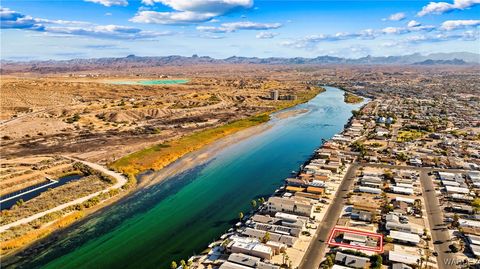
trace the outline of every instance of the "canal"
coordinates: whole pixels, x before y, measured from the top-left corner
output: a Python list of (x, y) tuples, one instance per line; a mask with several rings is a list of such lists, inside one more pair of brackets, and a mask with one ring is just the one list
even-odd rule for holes
[(343, 100), (343, 91), (327, 86), (327, 91), (319, 95), (307, 103), (299, 105), (294, 109), (308, 109), (308, 112), (287, 118), (274, 118), (268, 123), (272, 126), (265, 131), (227, 147), (206, 163), (154, 186), (136, 193), (100, 214), (96, 214), (80, 222), (48, 243), (33, 249), (28, 249), (2, 264), (6, 268), (168, 268), (172, 260), (188, 259), (189, 255), (198, 254), (236, 222), (240, 211), (248, 212), (251, 199), (270, 196), (294, 170), (298, 169), (322, 143), (322, 139), (328, 139), (342, 130), (351, 115), (351, 111), (359, 108), (362, 104), (346, 104)]
[(54, 181), (49, 181), (26, 188), (0, 197), (0, 210), (9, 209), (19, 201), (21, 200), (25, 202), (34, 198), (38, 196), (42, 193), (50, 189), (58, 187), (63, 185), (69, 182), (77, 180), (82, 178), (82, 175), (70, 175), (64, 176), (59, 178)]

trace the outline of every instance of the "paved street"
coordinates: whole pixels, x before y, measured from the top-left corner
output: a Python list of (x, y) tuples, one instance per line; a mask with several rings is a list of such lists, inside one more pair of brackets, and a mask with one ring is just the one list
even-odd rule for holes
[(449, 252), (448, 246), (450, 245), (449, 239), (450, 237), (444, 221), (444, 216), (440, 207), (438, 198), (436, 197), (436, 193), (433, 181), (428, 175), (427, 171), (421, 169), (420, 175), (420, 179), (422, 187), (423, 196), (426, 204), (426, 208), (434, 245), (435, 250), (438, 254), (437, 260), (438, 260), (438, 269), (457, 268), (455, 265), (447, 265), (444, 261), (452, 261), (455, 259), (455, 255)]
[(341, 184), (337, 194), (326, 214), (323, 221), (320, 226), (299, 267), (301, 269), (318, 269), (327, 247), (326, 242), (330, 232), (336, 224), (342, 209), (345, 204), (345, 197), (354, 182), (356, 170), (362, 166), (375, 167), (387, 169), (406, 169), (419, 171), (423, 194), (431, 232), (435, 250), (438, 254), (438, 269), (449, 269), (458, 268), (454, 265), (449, 265), (444, 261), (455, 261), (455, 255), (449, 252), (449, 234), (444, 222), (444, 218), (435, 190), (433, 181), (429, 178), (428, 173), (432, 171), (464, 172), (463, 170), (431, 168), (408, 166), (404, 166), (381, 164), (353, 164), (347, 172)]
[(318, 269), (325, 252), (327, 239), (330, 232), (336, 224), (342, 210), (345, 204), (345, 199), (354, 181), (356, 171), (360, 166), (357, 164), (352, 164), (349, 168), (345, 176), (340, 185), (336, 195), (333, 200), (322, 222), (309, 247), (299, 268), (304, 269)]

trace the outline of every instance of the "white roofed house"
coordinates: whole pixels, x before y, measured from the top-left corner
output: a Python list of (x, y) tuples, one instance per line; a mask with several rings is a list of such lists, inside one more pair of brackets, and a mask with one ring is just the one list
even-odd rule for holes
[(475, 211), (473, 207), (468, 205), (451, 203), (448, 207), (447, 205), (446, 209), (452, 212), (454, 212), (464, 214), (474, 214)]
[(400, 184), (401, 183), (405, 184), (409, 184), (411, 185), (414, 181), (413, 179), (407, 178), (395, 178), (394, 180), (396, 184)]
[(220, 269), (250, 269), (254, 267), (252, 267), (235, 263), (229, 261), (225, 261), (219, 268)]
[(363, 175), (360, 179), (361, 181), (377, 183), (381, 183), (382, 181), (382, 179), (378, 176), (367, 175)]
[(469, 189), (467, 188), (459, 187), (449, 186), (445, 186), (446, 192), (450, 194), (456, 193), (461, 194), (469, 194)]
[(367, 237), (366, 235), (362, 235), (358, 234), (345, 232), (343, 235), (343, 240), (350, 241), (348, 242), (366, 243), (367, 239)]
[(280, 212), (284, 212), (293, 214), (303, 216), (311, 217), (314, 211), (314, 206), (309, 199), (295, 196), (291, 198), (279, 197), (270, 197), (267, 202), (267, 210), (272, 213)]
[(394, 221), (387, 221), (385, 226), (387, 231), (398, 231), (407, 233), (411, 233), (419, 235), (421, 235), (424, 233), (423, 228), (414, 226), (410, 224), (393, 222)]
[(350, 215), (351, 219), (364, 221), (369, 222), (373, 221), (372, 220), (373, 213), (371, 212), (360, 209), (354, 207)]
[(376, 194), (381, 194), (382, 192), (382, 190), (378, 188), (367, 187), (363, 186), (360, 186), (356, 188), (356, 191), (359, 192), (369, 193)]
[(402, 197), (395, 197), (395, 201), (401, 202), (405, 202), (405, 203), (413, 205), (415, 201), (414, 199)]
[(351, 267), (344, 266), (340, 265), (334, 264), (332, 268), (330, 269), (351, 269)]
[(392, 251), (394, 250), (390, 251), (389, 250), (388, 257), (389, 262), (395, 263), (399, 263), (411, 265), (417, 265), (417, 264), (421, 257), (419, 255), (415, 255), (399, 251)]
[(255, 223), (254, 225), (255, 229), (269, 231), (275, 232), (276, 233), (290, 235), (298, 237), (303, 229), (299, 228), (289, 227), (279, 225), (275, 225), (262, 223)]
[(275, 214), (275, 218), (280, 219), (281, 223), (283, 226), (292, 227), (303, 228), (307, 222), (309, 218), (286, 213), (278, 212), (276, 213)]
[(397, 186), (394, 186), (391, 188), (394, 193), (401, 194), (412, 195), (414, 193), (413, 188), (409, 188)]
[(390, 233), (390, 237), (396, 241), (399, 242), (416, 245), (416, 244), (420, 243), (420, 237), (418, 234), (414, 234), (410, 233), (397, 231), (391, 230)]
[(478, 228), (480, 228), (480, 221), (478, 221), (467, 219), (459, 219), (458, 224), (459, 222), (460, 227)]
[(255, 238), (256, 239), (261, 240), (266, 237), (265, 236), (267, 232), (269, 233), (270, 241), (276, 242), (284, 244), (288, 246), (293, 246), (297, 240), (298, 238), (294, 236), (292, 236), (285, 234), (281, 234), (274, 232), (250, 228), (246, 228), (244, 232), (242, 234), (251, 238)]
[(458, 182), (454, 181), (442, 180), (442, 184), (445, 186), (461, 187), (460, 186), (462, 185)]
[(474, 200), (474, 198), (468, 195), (455, 193), (452, 193), (447, 196), (449, 200), (462, 202), (466, 202), (469, 203)]
[(361, 257), (353, 255), (340, 252), (337, 252), (335, 257), (335, 261), (351, 268), (365, 268), (370, 259), (366, 257)]
[(469, 179), (473, 182), (480, 182), (480, 171), (469, 171), (467, 174), (468, 179)]
[(383, 186), (382, 179), (378, 178), (380, 177), (366, 176), (362, 176), (359, 181), (362, 186), (376, 188), (380, 188)]
[(438, 172), (438, 177), (439, 175), (440, 180), (455, 181), (459, 181), (459, 182), (463, 181), (461, 174), (446, 172)]
[(236, 236), (233, 236), (229, 239), (233, 240), (226, 247), (233, 253), (241, 253), (261, 258), (270, 260), (273, 256), (273, 252), (271, 248), (261, 243), (256, 239), (240, 237)]
[(413, 188), (413, 185), (410, 183), (396, 183), (395, 187), (396, 186), (398, 187), (409, 188)]
[(269, 269), (279, 269), (280, 267), (275, 265), (263, 262), (262, 262), (260, 258), (248, 255), (241, 253), (233, 253), (228, 257), (228, 261), (224, 262), (220, 268), (221, 269), (241, 269), (248, 268)]
[(468, 234), (470, 235), (467, 235), (469, 246), (472, 252), (477, 258), (480, 257), (480, 236), (472, 235)]
[(411, 158), (409, 159), (409, 163), (414, 166), (422, 166), (422, 160), (420, 158), (416, 157), (415, 158)]
[(346, 143), (350, 143), (352, 140), (352, 139), (339, 134), (334, 135), (331, 139), (332, 141), (342, 144)]

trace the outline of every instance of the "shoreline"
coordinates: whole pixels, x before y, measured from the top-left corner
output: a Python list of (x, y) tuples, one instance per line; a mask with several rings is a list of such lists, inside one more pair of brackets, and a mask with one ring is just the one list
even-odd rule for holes
[[(258, 208), (246, 213), (244, 217), (240, 222), (243, 223), (251, 219), (252, 216), (263, 210), (263, 204), (259, 204)], [(330, 139), (325, 141), (317, 148), (311, 154), (300, 167), (303, 167), (311, 162), (316, 157), (315, 154), (318, 150), (322, 149), (326, 142), (330, 141)], [(340, 186), (352, 167), (355, 167), (355, 162), (347, 164), (346, 169), (340, 173), (342, 178), (338, 185)], [(269, 195), (268, 197), (263, 197), (266, 199), (278, 195), (278, 193), (284, 192), (286, 187), (288, 184), (283, 181), (283, 185)], [(350, 127), (355, 117), (353, 113), (348, 119), (344, 126), (342, 130), (336, 134), (343, 134), (346, 130), (346, 129)], [(315, 229), (315, 235), (311, 238), (314, 238), (309, 243), (306, 250), (303, 254), (303, 257), (310, 251), (315, 238), (316, 239), (319, 228)], [(302, 114), (308, 112), (308, 110), (304, 111), (304, 109), (300, 109), (288, 114), (289, 110), (284, 112), (289, 116)], [(190, 255), (186, 261), (195, 261), (196, 258), (201, 258), (202, 256), (206, 256), (209, 254), (200, 254), (198, 255)], [(360, 103), (365, 103), (357, 109), (361, 110), (371, 102), (372, 100), (368, 98), (364, 98)], [(217, 243), (224, 236), (229, 233), (225, 233), (220, 235), (213, 240), (211, 244)], [(324, 210), (323, 216), (325, 216), (330, 209), (331, 205), (332, 204), (328, 204), (325, 212)], [(297, 177), (303, 170), (301, 169), (295, 173), (294, 177)], [(333, 193), (331, 200), (335, 198), (337, 193), (337, 188)], [(230, 229), (236, 229), (238, 223), (230, 227)], [(207, 246), (204, 251), (210, 249)], [(300, 264), (301, 266), (303, 263), (303, 258)], [(343, 101), (347, 104), (351, 104), (350, 103)]]
[[(84, 211), (81, 217), (77, 218), (68, 225), (54, 229), (50, 232), (11, 252), (6, 253), (3, 259), (14, 259), (17, 254), (30, 248), (34, 248), (40, 246), (44, 243), (73, 229), (78, 225), (86, 221), (107, 211), (110, 207), (121, 203), (136, 193), (143, 191), (147, 188), (157, 184), (165, 182), (174, 176), (204, 164), (208, 161), (220, 151), (231, 145), (262, 133), (271, 128), (270, 124), (271, 120), (278, 118), (274, 115), (269, 121), (244, 129), (219, 139), (196, 150), (186, 154), (157, 171), (143, 171), (144, 175), (140, 174), (136, 175), (139, 184), (130, 189), (99, 204), (97, 208), (91, 208)], [(287, 111), (280, 110), (277, 115), (285, 113), (284, 118), (297, 116), (306, 112), (300, 112), (297, 108)], [(69, 213), (56, 220), (60, 221), (68, 217), (73, 214)], [(50, 228), (52, 225), (48, 225), (43, 228)]]

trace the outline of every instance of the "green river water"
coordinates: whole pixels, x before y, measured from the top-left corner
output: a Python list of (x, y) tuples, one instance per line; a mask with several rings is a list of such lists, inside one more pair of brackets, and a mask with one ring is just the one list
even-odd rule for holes
[(208, 162), (154, 186), (136, 193), (98, 214), (94, 214), (62, 232), (54, 239), (38, 247), (27, 249), (2, 264), (6, 268), (168, 268), (172, 260), (188, 259), (189, 255), (198, 254), (236, 222), (240, 211), (248, 212), (251, 199), (270, 196), (294, 170), (298, 169), (322, 143), (322, 139), (328, 139), (343, 129), (349, 118), (353, 109), (358, 109), (362, 104), (346, 104), (343, 100), (343, 91), (327, 86), (327, 91), (320, 94), (309, 102), (295, 107), (310, 110), (306, 113), (287, 118), (273, 118), (268, 124), (272, 125), (268, 130), (232, 145), (222, 150)]

